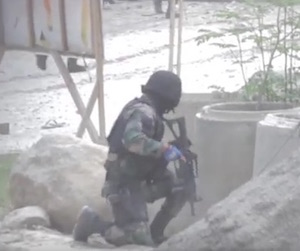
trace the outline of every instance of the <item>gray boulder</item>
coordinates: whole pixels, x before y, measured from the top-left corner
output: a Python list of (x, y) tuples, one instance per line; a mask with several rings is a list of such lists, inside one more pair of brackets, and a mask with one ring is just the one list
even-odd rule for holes
[(42, 208), (35, 206), (27, 206), (29, 207), (20, 208), (12, 211), (7, 215), (4, 217), (3, 224), (2, 222), (3, 227), (12, 229), (25, 228), (33, 228), (34, 226), (38, 226), (49, 227), (50, 225), (49, 217), (46, 212)]
[(3, 251), (28, 251), (28, 249), (20, 248), (16, 247), (12, 247), (7, 245), (3, 243), (0, 243), (0, 250)]
[(214, 206), (210, 209), (204, 218), (188, 228), (184, 231), (172, 237), (165, 243), (163, 243), (156, 251), (222, 251), (256, 251), (266, 250), (279, 251), (300, 250), (300, 150), (297, 150), (292, 156), (279, 164), (268, 169), (256, 178), (250, 181), (232, 193), (225, 199)]
[(48, 135), (43, 137), (27, 151), (22, 154), (13, 168), (10, 176), (9, 185), (10, 197), (14, 208), (18, 208), (35, 205), (41, 207), (49, 214), (51, 226), (63, 232), (70, 233), (76, 221), (77, 216), (82, 206), (89, 205), (97, 210), (101, 215), (107, 219), (111, 218), (110, 210), (106, 200), (101, 197), (101, 189), (105, 176), (105, 171), (103, 167), (107, 152), (106, 148), (98, 145), (87, 143), (73, 136), (63, 135)]

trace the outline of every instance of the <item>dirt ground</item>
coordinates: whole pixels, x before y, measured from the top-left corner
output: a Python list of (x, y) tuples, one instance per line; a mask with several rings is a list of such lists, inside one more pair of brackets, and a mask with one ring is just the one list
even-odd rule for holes
[[(11, 127), (11, 132), (9, 136), (0, 135), (1, 153), (23, 150), (29, 146), (43, 134), (54, 131), (74, 133), (77, 129), (80, 117), (74, 104), (51, 58), (49, 58), (47, 71), (42, 71), (37, 68), (34, 54), (25, 52), (13, 51), (7, 51), (0, 67), (0, 123), (9, 122)], [(105, 66), (105, 103), (107, 132), (110, 128), (113, 120), (125, 102), (139, 94), (140, 86), (154, 70), (168, 68), (169, 20), (165, 19), (164, 15), (154, 15), (152, 2), (143, 0), (135, 2), (118, 2), (114, 5), (105, 6), (104, 14), (105, 56), (107, 62)], [(214, 47), (204, 44), (198, 47), (194, 40), (200, 27), (212, 26), (217, 27), (221, 25), (215, 17), (216, 11), (226, 8), (242, 8), (236, 3), (222, 3), (186, 2), (185, 7), (183, 38), (182, 69), (183, 88), (185, 92), (209, 92), (208, 86), (219, 84), (230, 90), (236, 90), (242, 83), (240, 74), (236, 65), (232, 65), (229, 59), (222, 57), (224, 53)], [(94, 80), (95, 73), (94, 60), (87, 60), (89, 67), (89, 71), (72, 75), (86, 103), (93, 87), (90, 77)], [(41, 130), (42, 126), (51, 118), (59, 123), (65, 123), (65, 127), (49, 130)], [(97, 128), (97, 110), (92, 115)], [(167, 2), (163, 2), (166, 11)]]

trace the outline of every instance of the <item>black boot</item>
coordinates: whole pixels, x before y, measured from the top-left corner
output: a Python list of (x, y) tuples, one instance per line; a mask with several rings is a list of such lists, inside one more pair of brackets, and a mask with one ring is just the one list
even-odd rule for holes
[[(165, 17), (167, 18), (165, 19), (170, 19), (170, 11), (167, 11)], [(175, 13), (175, 18), (179, 18), (179, 13)]]
[[(170, 10), (171, 6), (169, 5), (171, 5), (170, 0), (168, 2), (168, 6), (167, 11), (165, 16), (167, 20), (168, 19), (170, 18)], [(175, 18), (178, 18), (179, 17), (179, 13), (176, 12), (175, 14)]]
[(95, 233), (101, 234), (102, 236), (106, 233), (104, 232), (113, 225), (113, 223), (105, 221), (92, 209), (87, 206), (84, 206), (81, 210), (81, 211), (77, 220), (77, 222), (73, 230), (73, 239), (76, 241), (87, 242), (89, 236)]
[(156, 15), (157, 14), (161, 14), (163, 13), (162, 8), (162, 0), (153, 0), (154, 7)]
[(72, 73), (82, 72), (86, 71), (85, 67), (81, 66), (77, 64), (77, 58), (68, 58), (68, 60), (67, 64), (69, 72)]
[(167, 211), (162, 208), (156, 215), (150, 226), (151, 235), (154, 242), (154, 243), (158, 245), (168, 239), (164, 236), (164, 231), (166, 227), (173, 218)]
[(181, 211), (187, 200), (186, 199), (184, 191), (180, 191), (178, 192), (172, 193), (166, 197), (166, 199), (161, 208), (159, 212), (157, 213), (150, 226), (151, 235), (154, 242), (159, 245), (167, 239), (164, 235), (164, 231), (167, 226), (172, 219), (177, 216), (180, 211)]
[(36, 55), (36, 63), (39, 69), (44, 70), (46, 70), (46, 62), (48, 57), (47, 55), (43, 55), (40, 54)]
[[(170, 13), (166, 13), (166, 17), (165, 15), (166, 19), (170, 19)], [(179, 14), (177, 12), (175, 15), (175, 18), (179, 18)]]

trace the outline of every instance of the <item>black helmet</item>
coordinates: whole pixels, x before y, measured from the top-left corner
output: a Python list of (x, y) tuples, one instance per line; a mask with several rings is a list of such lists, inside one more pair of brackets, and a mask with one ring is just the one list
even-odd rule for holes
[(171, 110), (173, 109), (179, 104), (182, 92), (181, 84), (182, 86), (181, 80), (178, 76), (170, 71), (159, 70), (152, 74), (146, 84), (146, 85), (142, 86), (142, 92), (145, 93), (157, 96), (165, 105), (166, 110)]

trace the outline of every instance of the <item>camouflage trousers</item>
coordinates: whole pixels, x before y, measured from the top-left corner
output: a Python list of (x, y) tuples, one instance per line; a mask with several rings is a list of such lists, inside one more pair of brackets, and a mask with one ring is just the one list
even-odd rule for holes
[[(184, 205), (186, 201), (183, 194), (178, 193), (176, 194), (172, 193), (173, 181), (172, 173), (165, 169), (162, 171), (157, 172), (147, 181), (131, 180), (122, 184), (121, 186), (117, 186), (108, 180), (103, 189), (107, 191), (103, 195), (109, 200), (115, 220), (114, 222), (114, 226), (107, 230), (105, 234), (105, 239), (110, 243), (117, 245), (134, 244), (152, 246), (159, 242), (158, 238), (162, 236), (165, 228), (169, 221), (177, 215)], [(151, 203), (162, 198), (167, 198), (150, 226), (148, 224), (148, 220), (147, 203)]]

